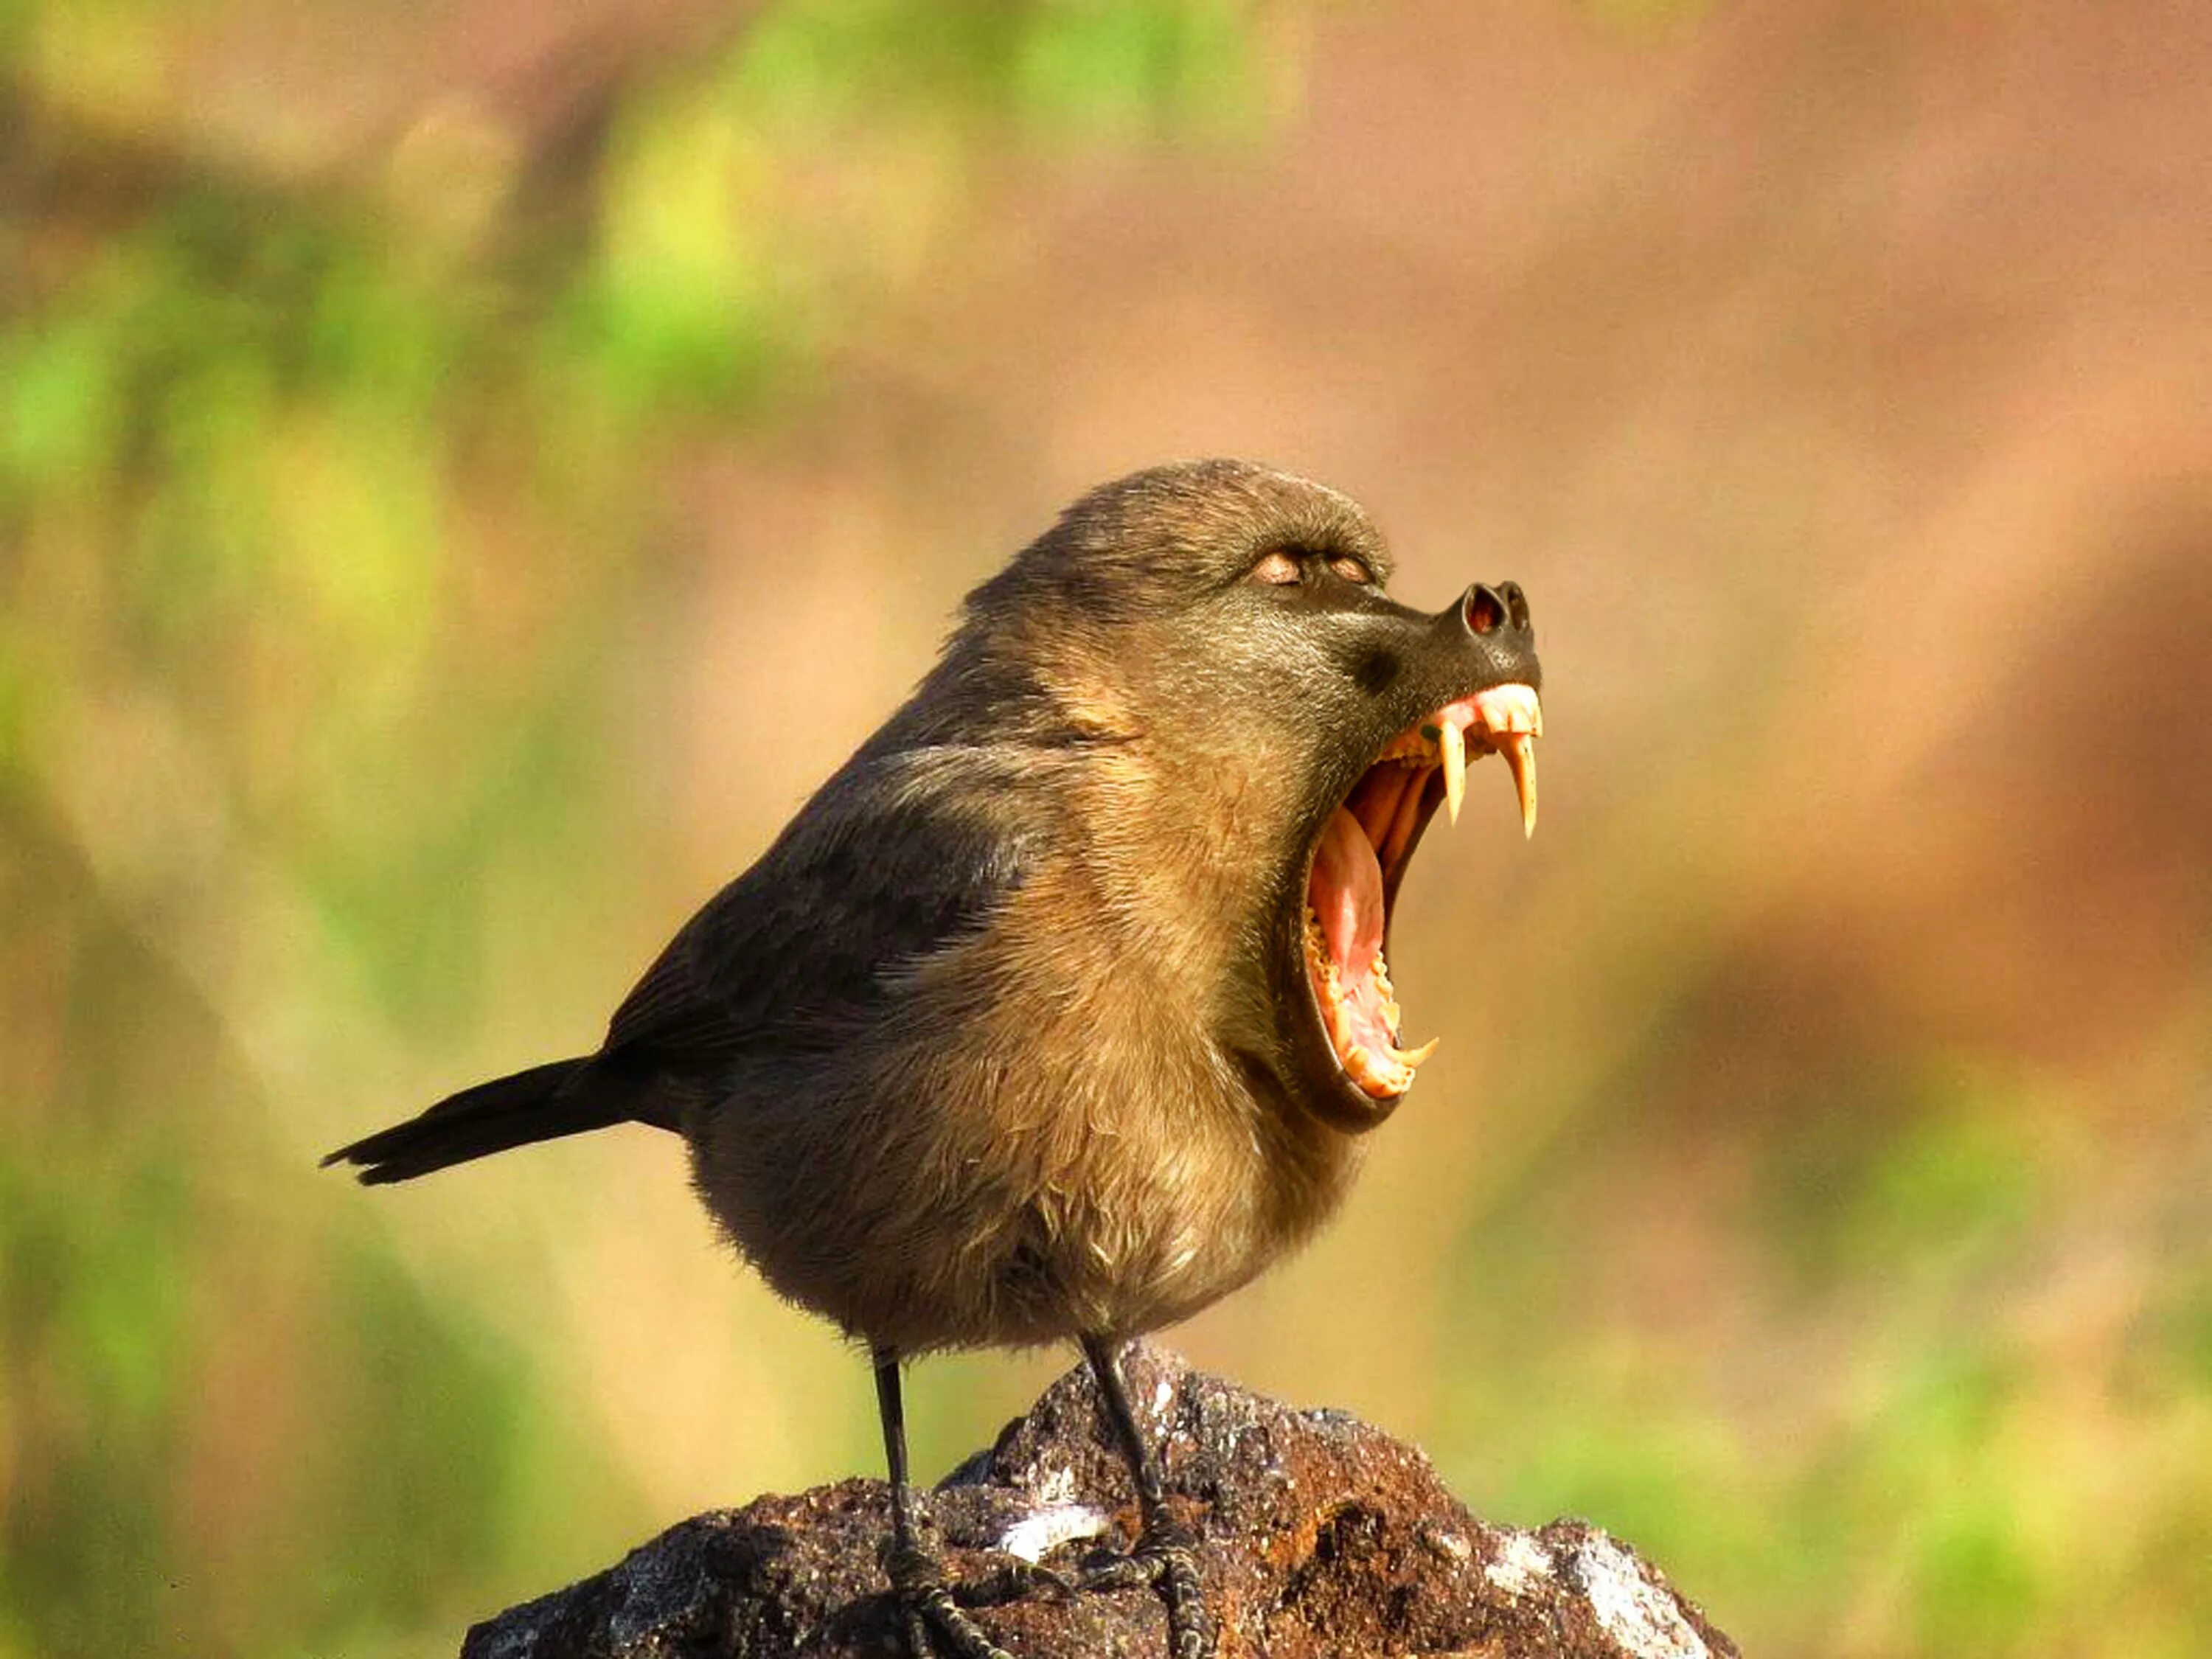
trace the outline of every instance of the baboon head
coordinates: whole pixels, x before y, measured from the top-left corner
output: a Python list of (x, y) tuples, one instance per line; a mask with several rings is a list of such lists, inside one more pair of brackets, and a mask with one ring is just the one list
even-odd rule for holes
[(980, 697), (1033, 742), (1081, 754), (1081, 839), (1097, 865), (1102, 925), (1128, 928), (1123, 946), (1190, 960), (1217, 1041), (1324, 1121), (1356, 1133), (1388, 1116), (1432, 1047), (1401, 1048), (1400, 1006), (1383, 958), (1397, 895), (1412, 854), (1439, 805), (1457, 818), (1466, 764), (1493, 752), (1505, 758), (1527, 829), (1534, 829), (1540, 675), (1527, 599), (1514, 583), (1474, 584), (1439, 612), (1426, 615), (1387, 596), (1391, 561), (1378, 531), (1358, 506), (1334, 490), (1249, 464), (1217, 460), (1159, 467), (1094, 489), (971, 599), (939, 675), (970, 713)]

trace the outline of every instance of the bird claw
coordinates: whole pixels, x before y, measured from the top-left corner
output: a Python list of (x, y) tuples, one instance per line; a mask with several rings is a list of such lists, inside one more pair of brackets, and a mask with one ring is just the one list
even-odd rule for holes
[(1217, 1638), (1206, 1604), (1191, 1544), (1180, 1541), (1164, 1541), (1150, 1551), (1155, 1571), (1155, 1586), (1167, 1607), (1171, 1659), (1212, 1659)]
[(1012, 1656), (990, 1640), (941, 1583), (900, 1592), (905, 1607), (906, 1638), (911, 1659), (939, 1659), (938, 1649), (931, 1639), (933, 1636), (953, 1659), (1012, 1659)]
[(1072, 1595), (1082, 1587), (1075, 1581), (1057, 1571), (1025, 1560), (1013, 1559), (994, 1569), (984, 1577), (952, 1586), (951, 1595), (962, 1607), (994, 1607), (1021, 1600), (1042, 1591), (1063, 1599)]
[(1217, 1638), (1206, 1604), (1195, 1561), (1196, 1539), (1179, 1525), (1162, 1521), (1147, 1530), (1130, 1553), (1089, 1564), (1078, 1582), (1083, 1590), (1109, 1591), (1146, 1587), (1157, 1591), (1165, 1606), (1170, 1632), (1170, 1659), (1213, 1659)]
[(886, 1549), (883, 1562), (901, 1610), (903, 1638), (909, 1659), (1012, 1659), (1012, 1656), (992, 1642), (965, 1611), (945, 1583), (939, 1563), (917, 1547), (894, 1544)]

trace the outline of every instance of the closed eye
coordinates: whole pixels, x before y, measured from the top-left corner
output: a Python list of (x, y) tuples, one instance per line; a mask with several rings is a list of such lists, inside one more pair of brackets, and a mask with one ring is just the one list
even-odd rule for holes
[(1329, 575), (1356, 587), (1372, 588), (1378, 585), (1374, 572), (1364, 558), (1347, 553), (1320, 555), (1277, 548), (1261, 556), (1248, 570), (1245, 580), (1257, 585), (1285, 588), (1305, 586), (1318, 574), (1324, 562)]

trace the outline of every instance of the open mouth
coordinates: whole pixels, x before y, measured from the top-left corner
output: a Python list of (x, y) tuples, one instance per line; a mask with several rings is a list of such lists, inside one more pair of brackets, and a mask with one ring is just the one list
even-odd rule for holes
[(1417, 1068), (1437, 1047), (1435, 1039), (1409, 1052), (1400, 1046), (1401, 1017), (1382, 952), (1396, 892), (1422, 832), (1439, 804), (1457, 821), (1468, 761), (1493, 752), (1504, 755), (1519, 800), (1525, 833), (1532, 834), (1538, 808), (1533, 741), (1542, 731), (1536, 690), (1518, 683), (1488, 688), (1434, 711), (1391, 742), (1333, 812), (1316, 844), (1307, 884), (1304, 951), (1308, 977), (1328, 1042), (1342, 1070), (1365, 1096), (1378, 1101), (1393, 1101), (1410, 1087)]

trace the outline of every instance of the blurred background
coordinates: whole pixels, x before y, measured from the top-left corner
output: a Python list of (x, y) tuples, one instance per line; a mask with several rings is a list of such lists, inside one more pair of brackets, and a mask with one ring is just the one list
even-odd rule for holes
[[(1395, 961), (1414, 1031), (1445, 1040), (1336, 1224), (1305, 1255), (1170, 1338), (1201, 1363), (1298, 1402), (1342, 1405), (1425, 1445), (1480, 1513), (1522, 1524), (1577, 1512), (1636, 1540), (1757, 1655), (2198, 1655), (2212, 1631), (2212, 14), (2198, 0), (1302, 4), (1103, 0), (20, 0), (0, 20), (0, 1655), (383, 1656), (450, 1651), (465, 1622), (581, 1575), (694, 1510), (878, 1467), (866, 1370), (828, 1328), (779, 1304), (714, 1243), (672, 1141), (641, 1128), (544, 1148), (376, 1195), (313, 1168), (319, 1152), (479, 1078), (587, 1046), (636, 971), (915, 682), (963, 592), (1089, 483), (1171, 456), (1245, 453), (1330, 480), (1383, 520), (1414, 603), (1510, 575), (1532, 593), (1548, 679), (1542, 833), (1522, 845), (1501, 774), (1419, 860)], [(933, 1478), (1021, 1407), (1067, 1355), (943, 1359), (915, 1376), (919, 1463)]]

